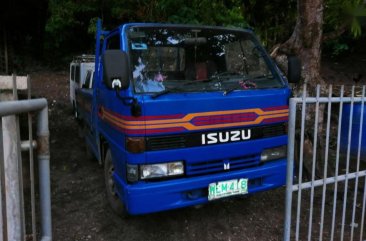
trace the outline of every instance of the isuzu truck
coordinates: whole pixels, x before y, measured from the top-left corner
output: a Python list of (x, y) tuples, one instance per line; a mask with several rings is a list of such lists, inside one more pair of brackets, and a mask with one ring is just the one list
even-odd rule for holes
[(288, 83), (298, 81), (300, 74), (300, 65), (297, 57), (290, 57), (287, 79), (266, 52), (253, 32), (245, 29), (190, 25), (143, 23), (128, 23), (109, 31), (102, 30), (100, 21), (97, 30), (94, 77), (91, 86), (76, 90), (76, 99), (86, 142), (90, 150), (104, 167), (107, 196), (112, 208), (119, 214), (144, 214), (202, 204), (237, 195), (245, 195), (277, 188), (285, 184), (286, 173), (288, 102), (291, 93)]

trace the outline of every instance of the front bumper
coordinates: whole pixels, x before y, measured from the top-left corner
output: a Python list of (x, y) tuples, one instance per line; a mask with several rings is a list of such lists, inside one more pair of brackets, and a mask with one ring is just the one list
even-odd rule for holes
[(118, 193), (128, 212), (133, 215), (144, 214), (173, 209), (207, 203), (208, 201), (207, 193), (209, 184), (215, 182), (234, 179), (249, 178), (248, 194), (273, 189), (285, 185), (286, 177), (286, 159), (283, 159), (267, 163), (260, 166), (236, 171), (226, 172), (202, 176), (188, 177), (165, 181), (147, 183), (129, 184), (125, 183), (122, 178), (115, 174), (114, 176)]

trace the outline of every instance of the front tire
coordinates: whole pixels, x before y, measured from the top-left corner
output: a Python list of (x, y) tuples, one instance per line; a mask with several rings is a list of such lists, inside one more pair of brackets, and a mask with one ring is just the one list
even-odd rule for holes
[(114, 212), (118, 215), (123, 217), (127, 216), (127, 213), (123, 204), (122, 203), (115, 190), (115, 182), (113, 176), (114, 170), (114, 166), (112, 161), (112, 157), (109, 149), (106, 154), (105, 160), (104, 163), (104, 172), (106, 189), (107, 199)]

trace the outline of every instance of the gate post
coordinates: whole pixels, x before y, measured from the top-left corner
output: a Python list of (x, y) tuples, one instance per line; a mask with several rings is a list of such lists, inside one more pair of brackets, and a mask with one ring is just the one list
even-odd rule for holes
[(286, 185), (286, 195), (285, 212), (284, 237), (284, 241), (290, 241), (291, 223), (291, 219), (292, 197), (292, 188), (293, 180), (294, 158), (294, 154), (295, 136), (296, 114), (296, 106), (297, 102), (293, 99), (290, 99), (289, 110), (289, 118), (288, 131), (287, 162)]
[[(17, 241), (24, 240), (25, 236), (25, 230), (23, 204), (23, 192), (22, 183), (20, 177), (22, 176), (21, 157), (19, 146), (19, 133), (17, 129), (17, 119), (15, 115), (11, 116), (1, 117), (2, 119), (0, 128), (2, 128), (2, 132), (0, 132), (3, 146), (0, 155), (1, 168), (0, 169), (0, 184), (1, 211), (2, 216), (1, 221), (2, 235), (0, 240), (13, 240)], [(15, 95), (18, 89), (27, 89), (26, 77), (18, 77), (14, 76), (0, 76), (0, 101), (10, 101), (16, 99)]]
[[(3, 215), (6, 215), (7, 219), (5, 223), (3, 223), (3, 228), (7, 230), (7, 240), (24, 240), (24, 230), (22, 230), (23, 224), (21, 214), (22, 213), (20, 199), (21, 201), (21, 193), (19, 178), (19, 167), (20, 163), (18, 163), (19, 157), (16, 124), (16, 116), (9, 116), (7, 117), (3, 117), (2, 121), (3, 155), (4, 162), (3, 163), (3, 173), (4, 177), (3, 180), (5, 181), (3, 185), (4, 189), (2, 191), (6, 193), (3, 202), (4, 207), (3, 211)], [(1, 101), (12, 99), (12, 94), (8, 93), (3, 93), (0, 97)]]

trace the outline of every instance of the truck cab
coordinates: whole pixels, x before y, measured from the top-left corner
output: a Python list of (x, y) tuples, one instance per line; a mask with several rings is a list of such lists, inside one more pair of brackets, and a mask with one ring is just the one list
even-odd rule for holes
[[(91, 91), (80, 90), (78, 103), (83, 121), (86, 141), (99, 161), (104, 166), (107, 195), (113, 209), (119, 213), (143, 214), (201, 204), (236, 195), (245, 195), (277, 188), (285, 184), (286, 174), (288, 103), (290, 92), (287, 79), (282, 75), (251, 30), (207, 26), (164, 24), (128, 23), (110, 31), (103, 31), (98, 24), (94, 81)], [(299, 76), (299, 68), (289, 67), (294, 76)], [(104, 42), (99, 43), (102, 35)]]

